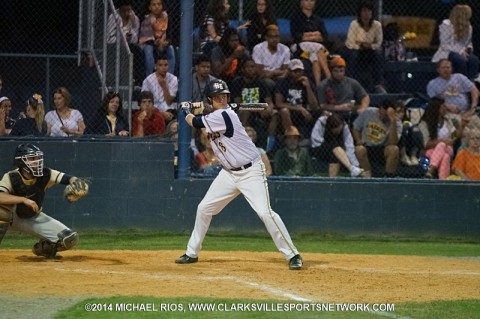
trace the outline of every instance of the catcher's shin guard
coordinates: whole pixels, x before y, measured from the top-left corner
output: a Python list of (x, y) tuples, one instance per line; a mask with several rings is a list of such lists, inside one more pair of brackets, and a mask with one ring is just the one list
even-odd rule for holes
[(67, 250), (72, 248), (77, 244), (79, 240), (79, 236), (78, 233), (69, 229), (64, 229), (64, 230), (60, 232), (57, 236), (58, 236), (59, 240), (57, 243), (57, 249), (58, 251), (62, 251)]
[(57, 244), (46, 240), (41, 240), (34, 245), (32, 250), (35, 255), (40, 256), (47, 257), (45, 258), (51, 259), (55, 258), (57, 251)]

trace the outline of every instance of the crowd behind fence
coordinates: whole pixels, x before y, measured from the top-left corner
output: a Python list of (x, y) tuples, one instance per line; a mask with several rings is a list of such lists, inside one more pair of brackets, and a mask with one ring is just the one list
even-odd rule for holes
[[(179, 79), (181, 42), (181, 1), (80, 0), (67, 10), (78, 23), (74, 33), (57, 25), (45, 23), (44, 31), (56, 34), (42, 37), (40, 46), (26, 33), (5, 34), (7, 40), (0, 54), (4, 84), (1, 95), (9, 97), (12, 107), (10, 117), (17, 120), (29, 111), (24, 103), (38, 92), (47, 114), (49, 133), (56, 132), (57, 136), (116, 136), (178, 138), (177, 107), (180, 80), (192, 82), (192, 101), (206, 101), (203, 88), (214, 78), (224, 79), (230, 88), (230, 102), (243, 103), (266, 102), (269, 108), (262, 112), (239, 111), (238, 115), (259, 148), (271, 175), (380, 177), (387, 176), (449, 178), (466, 178), (465, 170), (473, 170), (472, 180), (479, 178), (477, 137), (480, 126), (476, 110), (478, 103), (478, 48), (480, 32), (480, 17), (470, 14), (480, 9), (477, 1), (346, 1), (285, 0), (227, 1), (221, 0), (195, 1), (192, 62), (194, 66), (190, 79)], [(192, 173), (196, 176), (213, 176), (220, 170), (204, 135), (194, 129), (191, 143)], [(456, 41), (464, 46), (467, 64), (459, 57), (441, 51), (455, 20), (471, 22), (472, 30), (461, 34), (468, 40)], [(71, 34), (78, 35), (77, 52), (58, 50), (62, 33), (71, 43)], [(28, 18), (23, 3), (4, 5), (18, 21)], [(79, 110), (76, 120), (68, 122), (73, 109)], [(11, 119), (3, 131), (8, 132), (14, 127)], [(430, 98), (440, 96), (446, 101), (442, 103)], [(441, 127), (435, 133), (431, 128), (435, 124)], [(26, 47), (22, 38), (34, 43)], [(436, 108), (442, 111), (431, 114), (430, 109)], [(451, 73), (462, 73), (451, 80)], [(152, 105), (140, 101), (152, 99)], [(461, 152), (460, 161), (453, 163)]]

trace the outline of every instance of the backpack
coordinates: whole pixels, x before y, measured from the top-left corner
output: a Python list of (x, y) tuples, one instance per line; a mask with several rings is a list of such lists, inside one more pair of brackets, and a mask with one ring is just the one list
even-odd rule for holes
[(393, 22), (386, 25), (383, 32), (384, 38), (382, 45), (385, 61), (405, 61), (406, 49), (404, 43), (401, 38), (399, 34), (399, 28), (397, 23)]

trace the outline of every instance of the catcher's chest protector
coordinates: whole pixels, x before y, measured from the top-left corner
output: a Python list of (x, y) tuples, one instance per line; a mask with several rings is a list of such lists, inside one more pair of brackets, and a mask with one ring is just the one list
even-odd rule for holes
[[(20, 174), (16, 171), (9, 172), (9, 176), (12, 184), (13, 191), (13, 195), (25, 197), (31, 199), (37, 203), (38, 207), (42, 207), (45, 194), (45, 189), (50, 179), (51, 173), (50, 169), (44, 167), (43, 176), (36, 178), (36, 182), (32, 185), (28, 185), (24, 183)], [(37, 214), (29, 207), (23, 204), (17, 204), (16, 211), (17, 215), (21, 218), (31, 218)]]

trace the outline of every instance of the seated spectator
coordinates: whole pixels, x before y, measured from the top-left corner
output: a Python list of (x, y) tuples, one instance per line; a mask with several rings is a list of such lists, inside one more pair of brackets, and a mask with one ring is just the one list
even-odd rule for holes
[(11, 100), (7, 97), (3, 96), (4, 97), (0, 97), (0, 136), (2, 136), (9, 135), (12, 129), (15, 124), (15, 120), (14, 120), (10, 117), (10, 113), (12, 108)]
[(294, 42), (292, 50), (296, 57), (308, 59), (312, 64), (312, 70), (314, 81), (317, 86), (322, 80), (322, 72), (324, 73), (324, 77), (329, 78), (331, 77), (330, 71), (328, 67), (326, 55), (326, 48), (322, 43), (326, 43), (328, 34), (323, 21), (320, 16), (314, 13), (314, 9), (316, 4), (316, 0), (300, 0), (300, 10), (293, 15), (290, 22), (290, 27)]
[(355, 155), (355, 148), (352, 136), (349, 127), (341, 118), (337, 113), (329, 113), (318, 118), (312, 131), (311, 138), (311, 155), (321, 160), (329, 163), (329, 167), (328, 172), (330, 177), (336, 177), (339, 172), (341, 163), (349, 172), (352, 177), (364, 176), (364, 170), (359, 167), (359, 163)]
[(473, 54), (472, 35), (472, 27), (470, 23), (472, 12), (470, 6), (462, 4), (457, 4), (452, 9), (448, 19), (443, 20), (439, 27), (439, 36), (440, 44), (438, 49), (432, 58), (432, 62), (438, 62), (442, 59), (447, 59), (451, 61), (455, 73), (461, 73), (473, 81), (478, 80), (479, 64), (479, 60), (477, 56)]
[(309, 138), (314, 122), (314, 113), (319, 111), (318, 104), (309, 79), (304, 74), (304, 64), (298, 59), (292, 59), (289, 64), (289, 69), (287, 77), (278, 81), (275, 88), (275, 103), (278, 108), (283, 128), (285, 132), (292, 126), (296, 126), (303, 136)]
[(350, 125), (355, 117), (369, 106), (370, 102), (370, 97), (358, 81), (352, 78), (345, 76), (346, 64), (345, 60), (337, 55), (330, 62), (330, 66), (332, 74), (331, 79), (324, 79), (317, 88), (317, 95), (320, 106), (323, 110), (326, 110), (339, 113), (344, 120)]
[(109, 17), (107, 24), (107, 43), (111, 46), (115, 46), (117, 39), (117, 16), (118, 14), (121, 31), (134, 57), (134, 66), (133, 75), (135, 83), (141, 83), (145, 76), (144, 63), (144, 58), (142, 49), (138, 44), (139, 40), (140, 22), (132, 7), (132, 0), (119, 0), (117, 4), (118, 8), (115, 15), (113, 12)]
[(360, 81), (369, 92), (382, 93), (387, 93), (383, 85), (384, 61), (382, 49), (383, 34), (381, 21), (375, 20), (374, 4), (370, 1), (362, 1), (357, 12), (357, 19), (351, 22), (345, 44), (345, 58), (349, 66), (349, 75), (354, 78)]
[(82, 136), (86, 128), (82, 113), (71, 106), (71, 93), (64, 87), (59, 87), (54, 92), (54, 110), (49, 111), (45, 116), (45, 120), (47, 123), (47, 135), (54, 137), (63, 137)]
[[(266, 138), (265, 132), (268, 128), (268, 136), (274, 136), (278, 125), (278, 119), (274, 116), (278, 113), (273, 103), (270, 92), (266, 87), (264, 82), (258, 77), (256, 66), (252, 58), (249, 57), (241, 61), (242, 76), (235, 79), (230, 86), (231, 90), (231, 97), (234, 103), (267, 103), (268, 107), (263, 112), (238, 111), (238, 115), (241, 121), (244, 126), (251, 126), (257, 131), (263, 133), (262, 136)], [(266, 139), (261, 138), (260, 145), (265, 145)]]
[[(213, 49), (217, 46), (224, 35), (224, 33), (229, 26), (228, 16), (230, 5), (228, 0), (209, 0), (207, 6), (205, 15), (200, 27), (201, 48), (203, 53), (210, 58)], [(250, 21), (248, 21), (237, 27), (237, 30), (245, 29), (250, 25)]]
[(155, 72), (149, 75), (143, 82), (142, 87), (142, 91), (151, 91), (154, 97), (154, 105), (161, 113), (167, 123), (176, 117), (176, 105), (175, 101), (178, 90), (178, 80), (176, 76), (168, 72), (168, 61), (165, 55), (161, 55), (157, 57), (155, 68)]
[(354, 121), (352, 133), (355, 143), (355, 153), (359, 162), (361, 167), (365, 169), (365, 176), (372, 176), (372, 167), (371, 162), (385, 164), (385, 177), (395, 177), (399, 159), (399, 149), (398, 144), (402, 128), (402, 123), (396, 118), (395, 106), (392, 101), (383, 101), (379, 108), (374, 107), (370, 107), (364, 110)]
[(253, 49), (252, 57), (256, 64), (259, 70), (258, 75), (265, 79), (269, 89), (272, 91), (275, 85), (275, 81), (286, 77), (288, 72), (288, 65), (290, 61), (290, 51), (288, 47), (280, 42), (280, 33), (277, 25), (268, 25), (266, 28), (266, 35), (265, 33), (266, 40), (256, 45)]
[(271, 0), (256, 0), (255, 10), (249, 17), (250, 25), (247, 29), (247, 42), (249, 50), (253, 50), (254, 46), (264, 41), (264, 36), (266, 33), (266, 27), (273, 24), (276, 24), (274, 9)]
[(395, 108), (397, 119), (403, 124), (402, 127), (401, 137), (399, 143), (398, 143), (400, 155), (400, 159), (403, 164), (409, 166), (418, 166), (419, 164), (418, 156), (420, 151), (423, 149), (423, 136), (419, 129), (418, 130), (418, 125), (412, 123), (407, 115), (406, 108), (402, 102), (398, 101), (395, 104)]
[[(272, 169), (270, 161), (268, 156), (266, 152), (263, 148), (257, 146), (260, 155), (265, 168), (265, 172), (266, 176), (270, 176), (272, 173)], [(248, 135), (254, 143), (256, 143), (257, 137), (257, 133), (254, 128), (247, 126), (246, 125), (245, 129)]]
[(45, 112), (43, 100), (41, 95), (37, 94), (33, 94), (27, 101), (26, 109), (26, 113), (20, 112), (20, 118), (17, 120), (10, 133), (11, 136), (46, 136), (47, 132), (47, 124), (45, 121)]
[(462, 121), (458, 123), (447, 116), (447, 107), (444, 100), (440, 98), (432, 98), (428, 103), (424, 113), (419, 124), (419, 128), (422, 133), (424, 142), (425, 154), (430, 160), (430, 165), (425, 175), (428, 178), (432, 178), (437, 174), (439, 179), (446, 179), (450, 174), (450, 168), (451, 160), (454, 154), (453, 146), (456, 139), (461, 138), (466, 122)]
[(108, 92), (103, 99), (97, 115), (91, 125), (88, 126), (87, 132), (90, 134), (94, 134), (110, 136), (129, 136), (129, 128), (127, 120), (123, 117), (122, 102), (121, 96), (115, 92)]
[(154, 101), (153, 93), (149, 91), (141, 91), (139, 98), (139, 103), (140, 109), (133, 115), (132, 124), (132, 128), (133, 136), (136, 137), (155, 136), (164, 134), (166, 126), (165, 120), (162, 114), (158, 109), (154, 107), (153, 101)]
[(174, 74), (176, 60), (175, 57), (175, 51), (173, 47), (169, 42), (167, 37), (168, 17), (164, 0), (150, 0), (148, 9), (149, 13), (144, 19), (141, 24), (139, 43), (142, 47), (144, 53), (145, 67), (145, 73), (147, 77), (154, 71), (154, 66), (156, 61), (155, 56), (160, 55), (165, 55), (168, 61), (168, 72)]
[(445, 106), (447, 107), (447, 111), (454, 114), (461, 114), (468, 117), (474, 115), (478, 104), (479, 96), (479, 92), (475, 85), (467, 77), (460, 73), (452, 73), (452, 63), (447, 59), (441, 59), (438, 63), (437, 71), (439, 76), (429, 82), (427, 86), (427, 93), (430, 98), (436, 97), (440, 97), (445, 100)]
[(167, 133), (167, 137), (173, 139), (174, 141), (174, 177), (177, 178), (178, 176), (178, 122), (177, 120), (173, 120), (168, 123), (168, 124), (166, 128)]
[(215, 155), (210, 142), (208, 142), (205, 131), (201, 135), (201, 140), (203, 151), (197, 154), (194, 159), (195, 163), (197, 167), (197, 172), (210, 176), (216, 176), (220, 171), (223, 168)]
[(197, 102), (206, 101), (206, 97), (204, 93), (205, 88), (208, 83), (213, 80), (218, 79), (211, 75), (211, 64), (210, 60), (207, 56), (202, 54), (196, 59), (195, 63), (194, 72), (192, 78), (192, 102)]
[(248, 50), (241, 44), (238, 33), (235, 29), (229, 28), (225, 30), (224, 35), (217, 46), (213, 49), (211, 54), (212, 72), (214, 76), (223, 80), (230, 86), (232, 80), (239, 75), (239, 64), (241, 59), (244, 59), (249, 56)]
[(476, 129), (466, 130), (464, 134), (464, 141), (465, 147), (460, 150), (457, 154), (455, 158), (452, 166), (452, 170), (455, 175), (460, 177), (463, 180), (480, 180), (480, 130)]
[(295, 176), (309, 176), (313, 175), (313, 167), (310, 154), (306, 148), (300, 147), (301, 135), (296, 127), (292, 126), (285, 131), (283, 138), (284, 146), (275, 153), (274, 162), (274, 175)]

